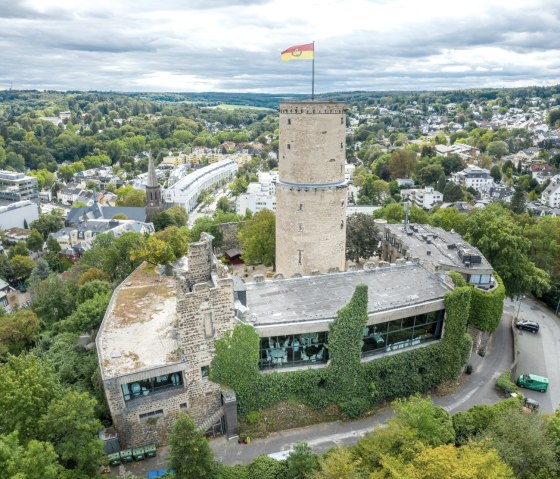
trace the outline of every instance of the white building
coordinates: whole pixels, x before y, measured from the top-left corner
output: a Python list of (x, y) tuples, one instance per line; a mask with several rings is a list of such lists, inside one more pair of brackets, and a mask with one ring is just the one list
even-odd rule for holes
[(410, 199), (417, 207), (422, 208), (428, 210), (432, 208), (435, 204), (441, 204), (443, 201), (443, 194), (431, 187), (426, 187), (423, 189), (414, 189), (408, 190)]
[(228, 159), (204, 167), (184, 176), (171, 186), (164, 191), (164, 202), (182, 205), (186, 208), (187, 212), (191, 212), (198, 204), (198, 199), (202, 191), (216, 189), (220, 184), (224, 184), (233, 180), (238, 169), (238, 165), (233, 160)]
[(240, 195), (237, 200), (236, 209), (238, 214), (245, 214), (247, 209), (254, 213), (267, 209), (271, 211), (276, 211), (276, 186), (278, 178), (278, 171), (260, 172), (258, 176), (258, 183), (250, 183), (246, 193)]
[(5, 206), (0, 206), (0, 229), (5, 230), (12, 228), (28, 228), (31, 222), (38, 219), (39, 215), (38, 205), (28, 200), (16, 202)]
[(541, 203), (545, 205), (553, 208), (560, 207), (560, 175), (555, 175), (551, 180), (551, 182), (548, 186), (542, 193), (541, 199)]
[(38, 203), (38, 185), (37, 178), (25, 175), (24, 173), (10, 171), (0, 170), (0, 200), (15, 202), (27, 200)]
[(478, 167), (479, 166), (469, 165), (466, 169), (453, 174), (451, 179), (455, 183), (466, 188), (471, 187), (480, 192), (488, 191), (494, 182), (493, 178), (489, 175), (489, 170)]

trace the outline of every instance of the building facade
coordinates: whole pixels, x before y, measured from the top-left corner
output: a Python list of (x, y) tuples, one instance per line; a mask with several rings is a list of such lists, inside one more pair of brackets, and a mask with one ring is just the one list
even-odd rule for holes
[(22, 173), (0, 170), (0, 200), (14, 202), (26, 200), (36, 203), (39, 201), (37, 179), (34, 177), (28, 176)]
[(212, 427), (224, 428), (224, 399), (219, 386), (208, 379), (209, 366), (214, 350), (214, 341), (234, 327), (233, 294), (233, 281), (219, 263), (212, 258), (211, 237), (204, 234), (200, 242), (191, 244), (185, 268), (177, 268), (174, 277), (157, 274), (145, 263), (136, 270), (115, 290), (96, 339), (101, 375), (110, 412), (122, 446), (127, 447), (156, 443), (165, 443), (173, 422), (182, 411), (188, 413), (203, 432)]
[(146, 217), (148, 222), (152, 221), (153, 216), (162, 211), (163, 207), (162, 194), (161, 187), (158, 181), (151, 153), (149, 156), (147, 178), (145, 189), (146, 193)]
[(470, 164), (466, 169), (452, 175), (452, 181), (457, 184), (466, 188), (470, 187), (481, 193), (488, 191), (494, 182), (493, 178), (489, 175), (489, 170), (478, 167)]
[(347, 184), (345, 177), (345, 135), (346, 105), (339, 102), (313, 102), (280, 102), (279, 111), (279, 177), (276, 187), (276, 270), (286, 277), (297, 275), (307, 275), (313, 272), (343, 271), (345, 267)]

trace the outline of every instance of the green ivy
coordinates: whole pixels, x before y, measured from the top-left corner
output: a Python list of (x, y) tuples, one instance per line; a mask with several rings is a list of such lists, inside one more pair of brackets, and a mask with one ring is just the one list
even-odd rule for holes
[(505, 288), (502, 279), (495, 273), (493, 273), (499, 285), (492, 291), (484, 291), (472, 286), (472, 296), (469, 319), (469, 324), (471, 324), (479, 330), (491, 333), (495, 331), (499, 324), (503, 313), (503, 307), (505, 296)]
[(296, 400), (315, 409), (321, 409), (335, 403), (349, 417), (359, 416), (368, 409), (389, 400), (431, 390), (440, 383), (458, 377), (467, 359), (472, 345), (470, 336), (466, 333), (472, 290), (470, 286), (459, 286), (445, 295), (446, 318), (442, 340), (432, 345), (365, 362), (361, 362), (361, 345), (363, 328), (367, 321), (367, 286), (359, 285), (349, 303), (338, 312), (337, 317), (330, 327), (329, 344), (330, 364), (325, 368), (286, 372), (259, 373), (258, 367), (259, 353), (259, 341), (257, 332), (249, 325), (237, 325), (233, 333), (216, 342), (216, 353), (212, 363), (210, 378), (214, 381), (232, 388), (237, 395), (240, 412), (245, 413), (266, 408), (287, 400)]

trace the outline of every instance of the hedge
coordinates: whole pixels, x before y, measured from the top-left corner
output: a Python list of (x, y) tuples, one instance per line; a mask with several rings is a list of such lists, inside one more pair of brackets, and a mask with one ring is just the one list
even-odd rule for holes
[[(259, 345), (255, 335), (248, 332), (249, 325), (237, 325), (233, 334), (216, 342), (216, 354), (211, 366), (211, 379), (236, 391), (240, 413), (245, 413), (266, 408), (289, 399), (298, 401), (315, 409), (321, 409), (331, 404), (337, 404), (348, 417), (360, 416), (368, 409), (392, 399), (430, 390), (442, 382), (456, 378), (461, 372), (470, 352), (471, 339), (466, 332), (472, 288), (465, 286), (457, 287), (445, 295), (446, 316), (443, 339), (436, 344), (361, 363), (361, 344), (363, 328), (367, 320), (367, 286), (359, 285), (349, 303), (337, 313), (337, 318), (330, 326), (329, 347), (330, 364), (324, 368), (298, 371), (257, 374)], [(235, 372), (242, 367), (246, 367), (250, 374)], [(243, 333), (235, 333), (242, 327)]]
[(505, 288), (502, 279), (495, 273), (493, 273), (499, 285), (491, 292), (481, 290), (471, 285), (472, 291), (472, 298), (469, 319), (469, 323), (480, 330), (491, 333), (495, 331), (499, 324), (503, 313), (503, 307), (505, 296)]

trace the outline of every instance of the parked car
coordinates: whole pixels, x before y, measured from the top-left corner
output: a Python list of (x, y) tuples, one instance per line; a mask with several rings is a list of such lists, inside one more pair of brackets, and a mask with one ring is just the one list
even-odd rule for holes
[(537, 333), (539, 330), (539, 323), (535, 322), (536, 321), (524, 320), (518, 320), (515, 326), (519, 329), (521, 330), (525, 330), (533, 333)]
[(548, 388), (549, 382), (548, 378), (532, 374), (524, 374), (517, 377), (517, 386), (521, 387), (542, 392), (543, 394)]

